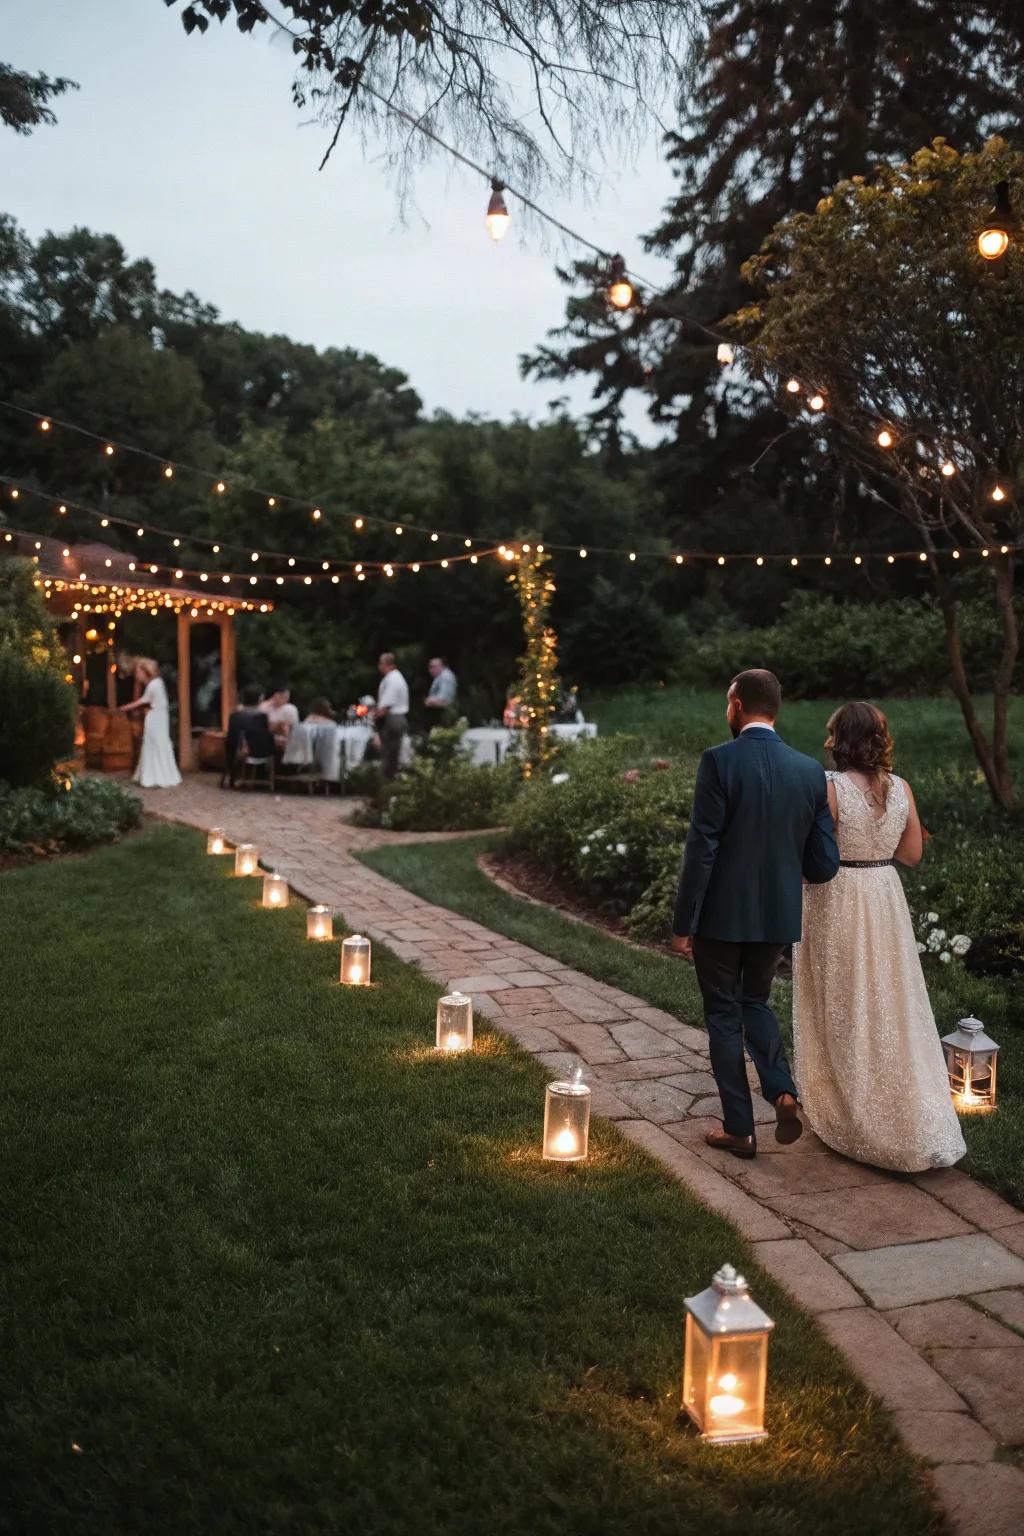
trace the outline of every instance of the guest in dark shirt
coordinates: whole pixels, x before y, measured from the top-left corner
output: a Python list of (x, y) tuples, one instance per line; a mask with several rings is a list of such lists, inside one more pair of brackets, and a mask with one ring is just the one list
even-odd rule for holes
[(239, 765), (239, 753), (244, 741), (249, 755), (263, 756), (266, 747), (273, 756), (274, 744), (266, 713), (258, 708), (263, 692), (258, 685), (248, 685), (241, 690), (241, 707), (232, 712), (229, 718), (226, 738), (225, 759), (225, 772), (221, 780), (222, 788), (226, 781), (233, 789)]

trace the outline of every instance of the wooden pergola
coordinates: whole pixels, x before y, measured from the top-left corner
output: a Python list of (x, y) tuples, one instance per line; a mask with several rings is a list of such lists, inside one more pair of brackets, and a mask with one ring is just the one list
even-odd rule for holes
[[(64, 545), (59, 540), (13, 532), (4, 534), (0, 552), (32, 559), (37, 567), (36, 583), (56, 619), (75, 622), (81, 682), (86, 683), (87, 638), (100, 621), (110, 627), (127, 612), (146, 612), (155, 618), (172, 612), (176, 617), (178, 677), (178, 759), (182, 772), (196, 766), (192, 732), (191, 665), (192, 631), (197, 624), (213, 624), (218, 628), (221, 677), (221, 728), (225, 731), (237, 698), (234, 617), (241, 612), (270, 612), (274, 604), (233, 594), (226, 589), (239, 580), (211, 572), (209, 580), (217, 585), (203, 590), (185, 586), (179, 578), (168, 581), (166, 568), (137, 562), (127, 553), (102, 544)], [(106, 704), (116, 707), (116, 665), (106, 665)], [(106, 644), (113, 649), (113, 631), (111, 627)]]

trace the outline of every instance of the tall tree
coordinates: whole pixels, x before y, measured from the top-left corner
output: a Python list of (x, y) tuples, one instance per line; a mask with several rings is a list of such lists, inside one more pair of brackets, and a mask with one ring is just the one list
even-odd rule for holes
[[(203, 34), (211, 21), (233, 20), (243, 34), (268, 29), (288, 42), (300, 65), (293, 92), (297, 104), (318, 103), (334, 131), (323, 159), (326, 163), (350, 112), (375, 124), (406, 151), (409, 119), (450, 135), (470, 153), (485, 154), (497, 173), (510, 172), (529, 181), (552, 159), (563, 172), (590, 163), (596, 143), (617, 144), (640, 124), (653, 121), (651, 104), (673, 80), (680, 46), (702, 6), (702, 0), (281, 0), (271, 9), (258, 0), (187, 0), (180, 13), (186, 32)], [(508, 81), (519, 80), (531, 103), (527, 110)], [(428, 142), (413, 135), (418, 151)]]
[(55, 124), (56, 116), (49, 103), (72, 89), (78, 89), (77, 83), (64, 77), (50, 78), (44, 73), (32, 74), (18, 70), (6, 63), (0, 63), (0, 122), (23, 135), (29, 134), (38, 126)]

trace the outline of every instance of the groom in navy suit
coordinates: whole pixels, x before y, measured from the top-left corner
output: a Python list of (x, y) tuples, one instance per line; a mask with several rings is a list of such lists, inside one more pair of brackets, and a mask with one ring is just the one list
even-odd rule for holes
[(777, 735), (774, 726), (781, 704), (781, 687), (772, 672), (751, 669), (736, 676), (728, 690), (726, 718), (734, 740), (704, 752), (699, 764), (673, 923), (673, 950), (693, 960), (703, 1000), (712, 1066), (723, 1107), (723, 1129), (708, 1133), (706, 1143), (745, 1159), (756, 1155), (752, 1102), (744, 1064), (744, 1043), (755, 1066), (764, 1097), (776, 1108), (776, 1139), (786, 1145), (801, 1136), (796, 1089), (768, 995), (783, 948), (801, 937), (803, 880), (817, 884), (832, 880), (839, 868), (839, 855), (823, 769), (816, 761), (788, 747)]

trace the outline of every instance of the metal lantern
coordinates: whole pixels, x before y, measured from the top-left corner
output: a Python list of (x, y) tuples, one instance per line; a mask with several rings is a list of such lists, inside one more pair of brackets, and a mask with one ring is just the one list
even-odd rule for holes
[(765, 1439), (764, 1412), (767, 1372), (768, 1337), (775, 1324), (750, 1297), (745, 1279), (728, 1263), (715, 1274), (711, 1286), (696, 1296), (685, 1299), (686, 1314), (682, 1404), (704, 1438), (721, 1444)]
[(471, 998), (456, 991), (439, 999), (436, 1014), (436, 1049), (447, 1052), (458, 1052), (471, 1049), (473, 1044), (473, 1018)]
[(583, 1161), (587, 1157), (591, 1100), (591, 1090), (582, 1080), (582, 1067), (577, 1067), (570, 1081), (555, 1081), (546, 1086), (542, 1158), (547, 1160), (569, 1163)]
[(224, 832), (222, 828), (214, 827), (209, 830), (207, 840), (207, 854), (212, 855), (221, 855), (228, 851)]
[(259, 858), (258, 848), (252, 844), (245, 843), (237, 846), (235, 853), (235, 874), (239, 876), (251, 876), (257, 874)]
[(953, 1103), (957, 1112), (972, 1112), (992, 1110), (996, 1107), (997, 1056), (1000, 1048), (986, 1033), (981, 1020), (966, 1018), (960, 1021), (956, 1030), (942, 1039)]
[(322, 905), (315, 905), (308, 908), (307, 913), (307, 938), (314, 940), (329, 940), (333, 938), (333, 914), (330, 908)]
[(277, 872), (265, 874), (263, 882), (262, 904), (264, 908), (283, 908), (287, 906), (289, 901), (289, 889), (286, 879)]
[(341, 958), (340, 979), (343, 984), (357, 986), (369, 984), (371, 972), (371, 946), (369, 938), (356, 934), (344, 939), (341, 948)]

